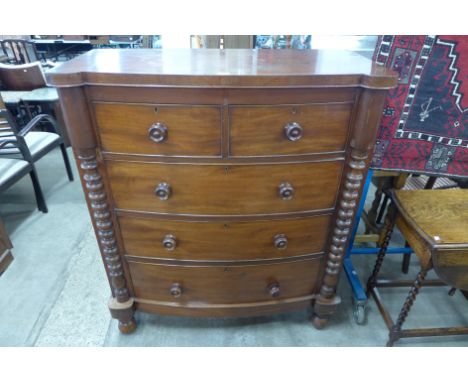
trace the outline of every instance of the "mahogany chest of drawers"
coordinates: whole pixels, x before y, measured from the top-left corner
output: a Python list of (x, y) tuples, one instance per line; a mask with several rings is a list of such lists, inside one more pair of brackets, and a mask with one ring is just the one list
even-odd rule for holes
[(254, 316), (313, 306), (313, 324), (321, 328), (339, 304), (336, 288), (343, 258), (386, 93), (396, 82), (396, 76), (355, 53), (339, 51), (242, 50), (142, 50), (93, 50), (47, 73), (49, 83), (58, 88), (67, 128), (74, 150), (89, 209), (112, 292), (109, 307), (122, 332), (131, 332), (136, 326), (133, 314), (135, 309), (162, 314), (200, 316)]

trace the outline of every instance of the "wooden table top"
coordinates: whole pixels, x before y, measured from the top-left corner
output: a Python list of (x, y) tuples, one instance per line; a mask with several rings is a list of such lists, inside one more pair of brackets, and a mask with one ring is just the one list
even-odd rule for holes
[(464, 245), (468, 251), (468, 189), (446, 189), (444, 190), (403, 190), (395, 191), (395, 199), (400, 211), (405, 218), (421, 236), (434, 246), (440, 246), (458, 244)]
[(284, 86), (292, 87), (299, 86), (359, 86), (371, 88), (391, 88), (397, 84), (397, 74), (384, 67), (376, 65), (370, 60), (354, 52), (339, 50), (272, 50), (240, 49), (223, 50), (211, 49), (95, 49), (48, 71), (46, 77), (49, 84), (56, 87), (79, 86), (86, 84), (94, 84), (138, 86), (199, 86), (203, 87)]

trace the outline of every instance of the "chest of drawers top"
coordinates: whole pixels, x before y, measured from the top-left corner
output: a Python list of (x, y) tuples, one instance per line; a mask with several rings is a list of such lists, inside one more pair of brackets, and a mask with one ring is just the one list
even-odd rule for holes
[(194, 50), (186, 49), (142, 49), (134, 50), (104, 49), (91, 51), (71, 61), (65, 63), (47, 72), (46, 76), (49, 84), (58, 87), (69, 87), (85, 85), (162, 86), (213, 87), (255, 87), (348, 86), (361, 86), (371, 88), (390, 88), (394, 86), (395, 74), (384, 67), (378, 66), (359, 54), (349, 51), (321, 50), (260, 50), (238, 49), (227, 50), (207, 49)]

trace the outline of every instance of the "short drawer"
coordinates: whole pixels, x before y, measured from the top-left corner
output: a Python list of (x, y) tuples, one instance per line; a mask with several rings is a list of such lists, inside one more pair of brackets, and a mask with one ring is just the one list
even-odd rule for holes
[(212, 215), (241, 215), (283, 213), (333, 208), (339, 184), (343, 161), (329, 161), (305, 163), (246, 165), (212, 165), (172, 164), (133, 162), (107, 161), (107, 171), (116, 207), (121, 209), (179, 214)]
[(260, 156), (293, 155), (344, 151), (346, 143), (352, 108), (352, 103), (332, 103), (328, 104), (281, 105), (267, 106), (230, 106), (229, 111), (230, 143), (230, 156)]
[(145, 217), (122, 216), (118, 218), (126, 252), (129, 256), (137, 256), (166, 259), (188, 260), (226, 261), (283, 258), (323, 252), (325, 244), (330, 221), (330, 215), (322, 215), (313, 217), (277, 220), (253, 221), (178, 221)]
[(109, 152), (168, 156), (221, 156), (221, 108), (213, 106), (184, 106), (150, 105), (110, 103), (95, 103), (94, 108), (102, 149)]
[(316, 293), (322, 258), (286, 263), (240, 266), (190, 266), (160, 265), (136, 262), (128, 262), (136, 298), (157, 301), (165, 301), (178, 303), (233, 304), (258, 302), (272, 300), (279, 300), (296, 297), (308, 296)]

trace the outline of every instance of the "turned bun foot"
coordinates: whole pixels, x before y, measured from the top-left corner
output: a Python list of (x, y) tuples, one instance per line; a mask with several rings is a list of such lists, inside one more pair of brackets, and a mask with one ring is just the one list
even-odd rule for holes
[(327, 324), (328, 322), (328, 318), (322, 318), (316, 315), (314, 315), (311, 320), (312, 323), (315, 328), (319, 330), (324, 328)]
[(132, 317), (130, 321), (127, 322), (123, 322), (119, 321), (118, 324), (118, 328), (121, 333), (126, 334), (132, 333), (136, 328), (136, 320)]

